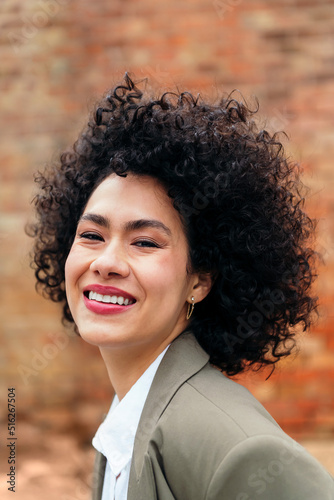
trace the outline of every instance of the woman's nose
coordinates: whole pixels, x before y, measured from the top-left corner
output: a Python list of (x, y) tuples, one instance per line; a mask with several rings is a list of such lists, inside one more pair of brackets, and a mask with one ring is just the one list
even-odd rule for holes
[(110, 245), (103, 250), (92, 262), (90, 266), (91, 271), (100, 275), (102, 278), (107, 279), (115, 275), (116, 276), (124, 277), (128, 276), (130, 269), (129, 264), (124, 253), (118, 246), (114, 245)]

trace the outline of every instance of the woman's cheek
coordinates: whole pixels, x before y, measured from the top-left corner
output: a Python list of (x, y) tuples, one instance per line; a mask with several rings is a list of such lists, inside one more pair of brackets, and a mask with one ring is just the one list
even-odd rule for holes
[(73, 285), (74, 285), (74, 281), (78, 278), (79, 272), (79, 268), (80, 262), (77, 257), (75, 250), (72, 247), (65, 263), (65, 283), (66, 291), (67, 295), (68, 293)]

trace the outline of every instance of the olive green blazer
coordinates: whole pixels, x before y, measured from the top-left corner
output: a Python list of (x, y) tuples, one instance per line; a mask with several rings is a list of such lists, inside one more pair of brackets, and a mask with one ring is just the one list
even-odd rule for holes
[[(327, 471), (297, 443), (287, 436), (259, 402), (243, 387), (229, 379), (209, 364), (207, 355), (201, 348), (191, 333), (184, 333), (172, 343), (162, 361), (154, 379), (142, 413), (135, 440), (127, 500), (334, 500), (334, 481)], [(106, 459), (97, 453), (94, 479), (93, 500), (100, 500)]]

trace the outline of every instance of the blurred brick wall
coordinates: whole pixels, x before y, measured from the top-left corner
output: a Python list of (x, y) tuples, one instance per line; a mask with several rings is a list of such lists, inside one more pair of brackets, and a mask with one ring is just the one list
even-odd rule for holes
[(317, 284), (322, 304), (320, 321), (310, 334), (301, 338), (299, 355), (294, 359), (286, 360), (270, 379), (264, 383), (265, 376), (249, 374), (242, 379), (288, 432), (297, 437), (334, 435), (334, 347), (332, 306), (334, 295), (334, 194), (334, 2), (322, 0), (283, 0), (279, 2), (259, 0), (171, 0), (164, 2), (140, 0), (0, 0), (0, 100), (1, 104), (0, 201), (0, 278), (1, 336), (0, 367), (1, 373), (0, 408), (3, 413), (7, 386), (15, 386), (21, 419), (56, 428), (87, 435), (87, 428), (95, 429), (97, 416), (108, 403), (111, 391), (104, 366), (97, 351), (66, 331), (59, 322), (59, 308), (35, 294), (33, 277), (27, 256), (31, 243), (22, 230), (31, 215), (30, 201), (33, 195), (32, 175), (75, 139), (93, 102), (128, 70), (138, 78), (149, 77), (153, 84), (164, 89), (181, 88), (211, 96), (237, 88), (248, 100), (257, 95), (269, 130), (284, 129), (292, 139), (287, 148), (293, 157), (305, 165), (305, 181), (311, 188), (309, 206), (312, 213), (320, 218), (318, 246), (326, 258)]

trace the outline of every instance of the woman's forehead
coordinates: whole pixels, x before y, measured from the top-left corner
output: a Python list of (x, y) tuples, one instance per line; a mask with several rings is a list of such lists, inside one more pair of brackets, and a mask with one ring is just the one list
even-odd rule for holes
[(173, 231), (183, 230), (183, 226), (178, 211), (174, 208), (172, 199), (168, 195), (166, 190), (162, 184), (155, 178), (148, 176), (140, 176), (129, 173), (126, 177), (119, 176), (115, 174), (112, 174), (103, 180), (92, 193), (88, 201), (83, 214), (90, 213), (102, 214), (112, 220), (141, 219), (150, 219), (159, 220)]

